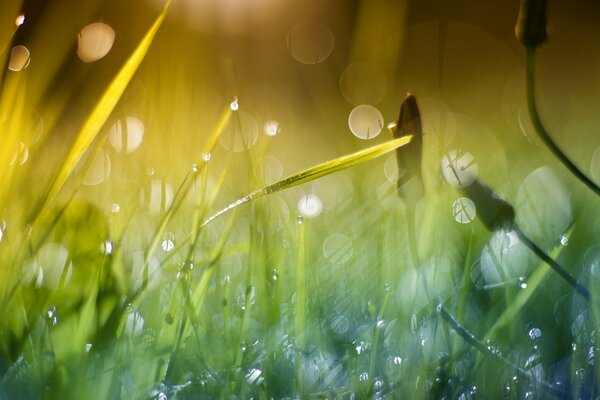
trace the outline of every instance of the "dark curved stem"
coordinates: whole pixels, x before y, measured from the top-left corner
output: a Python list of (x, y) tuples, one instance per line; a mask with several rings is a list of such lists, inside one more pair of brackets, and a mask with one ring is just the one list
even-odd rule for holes
[(562, 266), (540, 248), (530, 239), (516, 226), (514, 226), (514, 230), (519, 238), (531, 251), (564, 279), (568, 284), (574, 288), (576, 292), (586, 299), (589, 302), (591, 298), (590, 292), (583, 284), (579, 282)]
[[(520, 376), (532, 382), (534, 378), (532, 375), (507, 359), (500, 354), (491, 350), (482, 342), (469, 331), (445, 308), (441, 302), (438, 302), (437, 309), (443, 320), (466, 342), (471, 346), (487, 357), (500, 362), (512, 369)], [(547, 392), (556, 396), (558, 394), (563, 395), (565, 394), (559, 392), (550, 384), (543, 380), (537, 382)]]
[(600, 187), (583, 173), (563, 152), (552, 139), (543, 125), (538, 112), (535, 97), (535, 49), (530, 47), (527, 51), (526, 84), (526, 89), (528, 109), (532, 123), (539, 136), (555, 157), (559, 159), (568, 170), (598, 196), (600, 196)]

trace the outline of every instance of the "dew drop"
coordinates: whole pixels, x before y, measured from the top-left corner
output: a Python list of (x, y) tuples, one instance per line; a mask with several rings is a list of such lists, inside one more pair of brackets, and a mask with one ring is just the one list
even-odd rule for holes
[(113, 251), (113, 242), (110, 240), (105, 240), (100, 246), (100, 250), (103, 254), (107, 255), (111, 255)]
[(146, 174), (149, 176), (153, 176), (155, 173), (155, 172), (154, 168), (150, 167), (149, 166), (146, 170)]
[(567, 235), (566, 234), (562, 234), (564, 235), (561, 235), (560, 242), (562, 246), (567, 246), (569, 242), (569, 239)]
[(264, 125), (264, 131), (265, 135), (272, 137), (277, 135), (279, 132), (279, 124), (277, 121), (273, 120), (268, 120)]
[(85, 351), (88, 352), (91, 350), (92, 346), (92, 344), (91, 343), (87, 343), (85, 346)]
[(542, 336), (542, 331), (538, 328), (533, 328), (529, 331), (528, 335), (531, 340), (535, 340)]
[(522, 289), (526, 289), (528, 286), (526, 282), (524, 277), (519, 277), (519, 287)]
[(25, 20), (25, 16), (24, 14), (20, 14), (22, 15), (17, 16), (15, 20), (15, 24), (18, 28), (19, 27), (24, 24)]
[(359, 375), (359, 381), (364, 382), (366, 382), (369, 378), (368, 373), (364, 372)]
[(230, 108), (232, 111), (236, 111), (239, 110), (239, 105), (238, 98), (236, 97), (234, 97), (234, 99), (230, 104)]
[(254, 384), (258, 385), (262, 383), (263, 379), (261, 370), (257, 368), (252, 368), (245, 377), (247, 382), (250, 384)]
[(300, 215), (298, 215), (296, 219), (297, 224), (301, 225), (302, 223), (303, 225), (304, 218)]
[(121, 208), (120, 209), (120, 205), (117, 203), (112, 203), (111, 208), (111, 212), (117, 214), (115, 213), (119, 213)]
[(203, 154), (202, 159), (206, 162), (207, 162), (211, 160), (212, 156), (210, 152), (207, 152)]
[(168, 239), (167, 239), (162, 242), (162, 249), (166, 252), (170, 252), (174, 247), (174, 243), (172, 240)]

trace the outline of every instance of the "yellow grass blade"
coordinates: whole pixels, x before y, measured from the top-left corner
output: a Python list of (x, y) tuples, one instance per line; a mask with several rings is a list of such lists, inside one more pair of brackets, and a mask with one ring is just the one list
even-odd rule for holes
[(53, 200), (74, 170), (98, 134), (115, 107), (145, 56), (151, 44), (167, 13), (171, 0), (167, 0), (162, 11), (143, 38), (109, 85), (84, 123), (64, 162), (51, 186), (42, 208)]
[(412, 139), (413, 135), (408, 135), (351, 154), (334, 159), (307, 169), (263, 188), (255, 191), (236, 201), (207, 219), (201, 226), (204, 226), (225, 213), (241, 205), (260, 197), (305, 183), (335, 172), (369, 161), (394, 150), (409, 143)]

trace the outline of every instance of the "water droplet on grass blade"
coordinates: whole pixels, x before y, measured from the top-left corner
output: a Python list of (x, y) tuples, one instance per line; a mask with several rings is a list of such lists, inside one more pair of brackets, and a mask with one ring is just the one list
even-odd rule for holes
[(27, 146), (22, 142), (18, 142), (18, 147), (14, 154), (12, 159), (11, 160), (10, 165), (14, 165), (18, 163), (20, 165), (22, 165), (26, 163), (28, 159), (29, 155), (29, 150)]
[(262, 376), (262, 372), (260, 369), (256, 368), (252, 368), (245, 377), (248, 384), (252, 384), (259, 385), (263, 382), (264, 378)]
[(531, 330), (530, 328), (528, 335), (531, 340), (535, 340), (541, 337), (542, 335), (542, 333), (540, 329), (538, 328), (532, 328)]
[(351, 132), (358, 138), (367, 140), (374, 138), (379, 135), (384, 125), (384, 120), (382, 114), (374, 107), (370, 105), (359, 105), (352, 110), (348, 118), (348, 122)]
[(113, 244), (111, 240), (107, 240), (100, 245), (100, 250), (103, 254), (107, 255), (111, 255), (113, 251)]
[(167, 239), (162, 242), (162, 249), (166, 252), (170, 252), (175, 246), (174, 242), (170, 239)]
[(233, 111), (238, 111), (239, 109), (239, 105), (238, 98), (236, 97), (234, 97), (234, 99), (230, 104), (230, 109)]
[(85, 26), (80, 32), (78, 38), (78, 48), (77, 53), (80, 59), (85, 62), (93, 62), (105, 57), (112, 48), (115, 38), (115, 31), (108, 25), (98, 22)]
[(24, 14), (20, 14), (22, 15), (17, 16), (15, 20), (15, 24), (18, 28), (19, 27), (24, 24), (25, 20), (25, 16)]
[(279, 132), (280, 128), (278, 122), (274, 120), (269, 120), (264, 124), (264, 128), (263, 128), (265, 135), (272, 137), (276, 136)]

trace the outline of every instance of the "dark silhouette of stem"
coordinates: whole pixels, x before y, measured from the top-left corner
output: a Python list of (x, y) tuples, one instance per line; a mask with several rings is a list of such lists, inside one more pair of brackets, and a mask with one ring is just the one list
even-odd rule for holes
[(589, 303), (591, 297), (589, 290), (582, 284), (575, 279), (570, 273), (551, 257), (540, 248), (519, 229), (515, 224), (513, 228), (520, 240), (538, 257), (557, 273), (570, 285), (574, 288), (576, 292), (586, 299)]
[(526, 84), (527, 102), (530, 117), (533, 125), (540, 138), (549, 149), (555, 157), (559, 159), (570, 172), (596, 194), (600, 196), (600, 187), (583, 173), (563, 152), (552, 139), (545, 128), (539, 116), (535, 99), (535, 60), (536, 48), (527, 48)]

